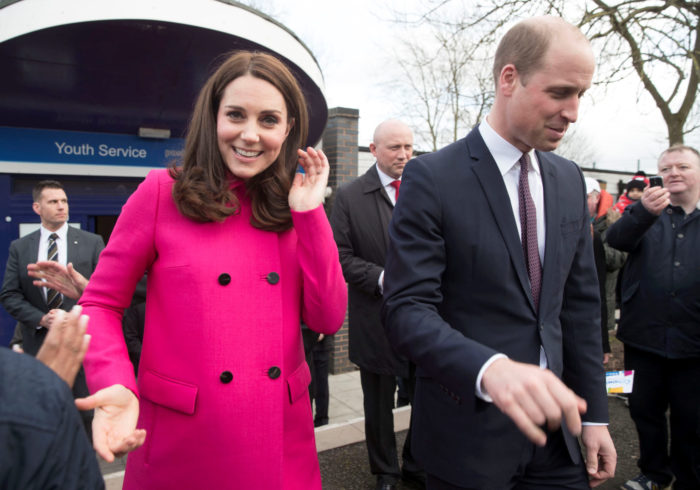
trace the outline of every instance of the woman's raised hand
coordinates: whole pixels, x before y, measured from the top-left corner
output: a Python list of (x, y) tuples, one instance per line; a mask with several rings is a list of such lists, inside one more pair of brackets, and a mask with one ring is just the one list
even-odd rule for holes
[(330, 167), (326, 155), (320, 150), (316, 150), (309, 146), (306, 151), (298, 149), (299, 163), (306, 173), (296, 173), (289, 195), (289, 204), (291, 209), (295, 211), (307, 211), (316, 208), (323, 203), (327, 185)]

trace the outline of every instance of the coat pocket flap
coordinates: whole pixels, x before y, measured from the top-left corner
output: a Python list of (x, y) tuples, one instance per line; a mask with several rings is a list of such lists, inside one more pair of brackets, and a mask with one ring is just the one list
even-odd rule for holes
[(288, 378), (287, 381), (291, 403), (293, 403), (303, 395), (308, 393), (308, 389), (311, 382), (311, 375), (309, 367), (304, 360)]
[(194, 414), (198, 389), (197, 386), (178, 380), (164, 376), (151, 370), (145, 369), (140, 375), (138, 381), (140, 395), (152, 402), (188, 415)]

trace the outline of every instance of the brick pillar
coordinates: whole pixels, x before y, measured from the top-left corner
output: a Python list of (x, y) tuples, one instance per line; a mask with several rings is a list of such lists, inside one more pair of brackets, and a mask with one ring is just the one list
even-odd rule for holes
[[(326, 209), (330, 212), (333, 204), (335, 190), (341, 185), (358, 177), (358, 132), (359, 110), (347, 108), (337, 107), (329, 110), (329, 116), (327, 126), (323, 135), (323, 150), (329, 159), (330, 167), (329, 185), (333, 191), (326, 203)], [(334, 336), (333, 349), (330, 356), (330, 373), (338, 374), (356, 369), (355, 365), (348, 359), (348, 325), (347, 316), (341, 329)]]

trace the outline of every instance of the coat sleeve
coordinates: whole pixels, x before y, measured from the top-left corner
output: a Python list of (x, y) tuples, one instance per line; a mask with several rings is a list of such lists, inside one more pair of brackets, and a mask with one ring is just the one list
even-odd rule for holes
[[(330, 219), (334, 239), (338, 249), (340, 261), (345, 280), (356, 288), (371, 296), (379, 297), (378, 281), (382, 271), (384, 270), (382, 266), (367, 260), (358, 255), (353, 244), (352, 224), (348, 200), (348, 188), (341, 188), (337, 192)], [(375, 231), (379, 233), (380, 229)]]
[(293, 223), (298, 239), (297, 252), (303, 280), (302, 293), (302, 319), (312, 330), (329, 335), (335, 333), (343, 324), (347, 307), (347, 289), (338, 258), (338, 251), (333, 240), (332, 232), (322, 205), (315, 209), (304, 212), (292, 212)]
[(647, 230), (655, 223), (658, 217), (648, 212), (639, 201), (627, 207), (621, 217), (607, 229), (606, 238), (609, 245), (619, 250), (627, 252), (631, 252), (638, 246)]
[(3, 306), (10, 315), (16, 320), (28, 327), (33, 327), (38, 326), (44, 314), (42, 310), (38, 308), (31, 303), (27, 299), (20, 280), (21, 266), (19, 258), (18, 241), (13, 241), (10, 247), (8, 260), (6, 266), (2, 289), (0, 296)]
[(116, 384), (122, 384), (138, 395), (133, 369), (129, 359), (122, 329), (122, 313), (130, 304), (136, 285), (155, 258), (156, 254), (154, 240), (156, 220), (160, 193), (163, 188), (159, 176), (165, 176), (165, 171), (151, 172), (125, 204), (110, 237), (109, 243), (100, 256), (100, 260), (79, 303), (84, 307), (83, 313), (90, 317), (88, 331), (92, 337), (89, 349), (84, 361), (88, 386), (91, 392)]
[(447, 323), (438, 310), (443, 302), (443, 274), (447, 266), (447, 256), (442, 213), (442, 194), (431, 173), (430, 163), (419, 159), (412, 160), (402, 175), (401, 199), (395, 208), (389, 230), (390, 242), (385, 269), (385, 284), (382, 318), (387, 335), (392, 345), (425, 373), (459, 396), (469, 399), (475, 396), (476, 378), (481, 367), (497, 351), (467, 337)]
[(566, 385), (587, 402), (587, 412), (582, 416), (583, 422), (598, 423), (608, 423), (608, 409), (604, 370), (602, 362), (603, 354), (601, 331), (601, 298), (593, 251), (590, 223), (585, 194), (585, 186), (582, 173), (576, 168), (580, 181), (581, 225), (578, 231), (578, 238), (575, 251), (564, 285), (561, 311), (559, 315), (562, 333), (563, 365), (562, 379)]

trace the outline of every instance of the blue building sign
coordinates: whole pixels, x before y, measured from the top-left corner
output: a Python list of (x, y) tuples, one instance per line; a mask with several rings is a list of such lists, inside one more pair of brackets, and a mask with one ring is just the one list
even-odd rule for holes
[(0, 127), (0, 161), (11, 162), (40, 162), (62, 164), (149, 167), (164, 167), (172, 163), (181, 161), (185, 139), (174, 138), (168, 139), (146, 139), (133, 135), (48, 130), (6, 127)]

